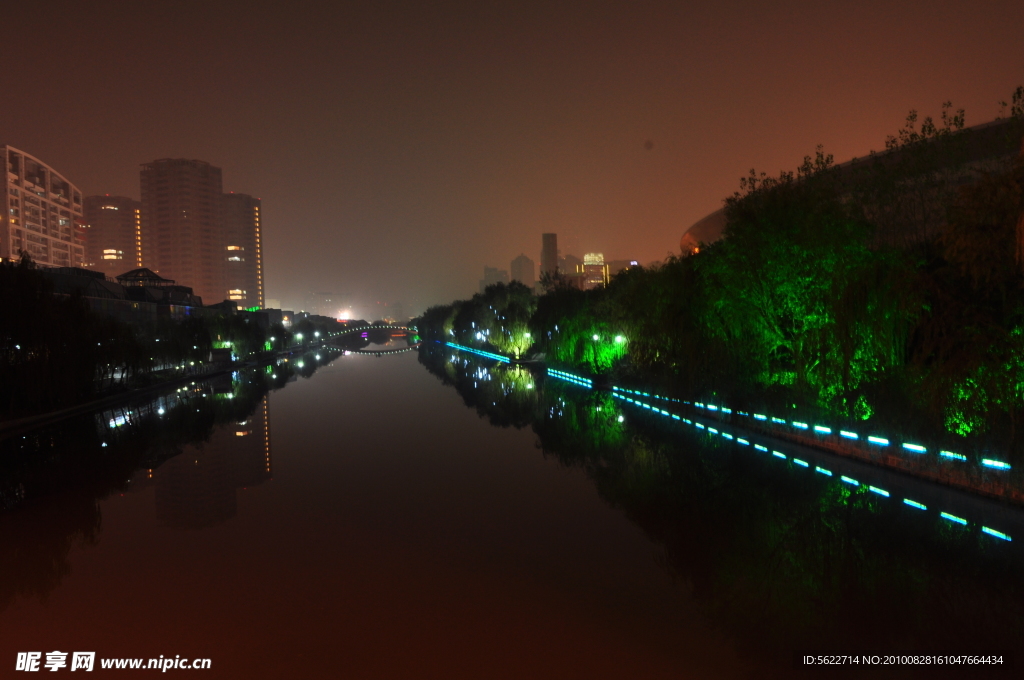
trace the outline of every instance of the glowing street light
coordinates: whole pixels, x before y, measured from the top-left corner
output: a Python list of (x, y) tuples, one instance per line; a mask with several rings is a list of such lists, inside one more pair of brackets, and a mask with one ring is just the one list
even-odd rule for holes
[(599, 339), (599, 335), (595, 334), (592, 336), (594, 341), (598, 341)]

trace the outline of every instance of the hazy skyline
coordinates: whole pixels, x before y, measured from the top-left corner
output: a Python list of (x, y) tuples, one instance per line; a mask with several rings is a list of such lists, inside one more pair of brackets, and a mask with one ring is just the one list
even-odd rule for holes
[(263, 199), (267, 297), (300, 307), (309, 291), (327, 291), (360, 314), (369, 302), (404, 300), (411, 311), (475, 293), (485, 265), (506, 269), (521, 252), (539, 263), (541, 232), (556, 232), (562, 253), (603, 252), (606, 257), (653, 261), (677, 250), (682, 231), (717, 208), (752, 167), (771, 173), (793, 168), (820, 143), (839, 162), (880, 149), (912, 108), (936, 117), (944, 100), (966, 109), (968, 126), (990, 120), (1024, 77), (1020, 48), (1024, 2), (975, 3), (902, 3), (636, 3), (286, 3), (47, 3), (44, 12), (23, 4), (6, 9), (0, 141), (22, 149), (54, 167), (87, 193), (139, 197), (139, 164), (166, 157), (202, 159), (224, 169), (224, 190), (248, 193)]

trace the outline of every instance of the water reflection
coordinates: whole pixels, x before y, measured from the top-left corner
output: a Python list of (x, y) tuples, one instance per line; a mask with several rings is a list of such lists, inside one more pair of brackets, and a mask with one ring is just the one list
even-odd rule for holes
[(138, 492), (153, 486), (156, 518), (167, 526), (185, 529), (210, 527), (229, 520), (237, 514), (236, 490), (261, 485), (273, 477), (269, 416), (270, 392), (302, 376), (307, 377), (342, 354), (341, 350), (323, 348), (203, 381), (197, 381), (23, 435), (0, 440), (0, 611), (6, 609), (18, 595), (44, 600), (71, 571), (69, 555), (73, 547), (97, 545), (102, 527), (100, 502), (111, 495)]
[(164, 525), (189, 529), (210, 527), (230, 519), (237, 512), (236, 489), (259, 485), (271, 477), (271, 465), (268, 408), (268, 397), (264, 396), (251, 416), (230, 426), (218, 428), (204, 443), (187, 446), (185, 451), (164, 463), (151, 475), (155, 484), (156, 516)]
[[(773, 459), (637, 409), (629, 410), (609, 394), (434, 345), (420, 349), (420, 362), (434, 375), (457, 390), (466, 404), (496, 426), (532, 427), (544, 455), (585, 471), (602, 497), (645, 531), (661, 547), (664, 566), (691, 589), (712, 625), (725, 629), (758, 667), (790, 668), (797, 650), (1020, 650), (1024, 634), (1024, 564), (1017, 543), (1007, 543), (887, 500), (869, 491)], [(864, 474), (888, 474), (886, 483), (895, 490), (900, 485), (1022, 524), (1020, 511), (1002, 507), (982, 508), (985, 502), (887, 473), (868, 470)]]

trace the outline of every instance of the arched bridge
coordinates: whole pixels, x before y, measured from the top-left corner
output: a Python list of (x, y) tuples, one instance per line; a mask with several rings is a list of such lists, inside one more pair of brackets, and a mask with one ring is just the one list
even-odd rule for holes
[(392, 349), (379, 349), (375, 350), (365, 349), (354, 349), (344, 350), (345, 354), (359, 354), (379, 356), (394, 354), (398, 354), (418, 349), (421, 344), (419, 342), (407, 347)]
[[(348, 353), (381, 356), (388, 354), (396, 354), (406, 352), (419, 347), (421, 343), (418, 339), (418, 330), (412, 327), (389, 325), (371, 324), (341, 331), (332, 337), (328, 342), (337, 342), (338, 346)], [(418, 341), (406, 347), (382, 349), (356, 348), (345, 347), (341, 341), (346, 338), (350, 338), (356, 334), (367, 341), (375, 341), (385, 333), (388, 340), (397, 337), (409, 338), (416, 337)], [(394, 331), (400, 331), (397, 335)]]

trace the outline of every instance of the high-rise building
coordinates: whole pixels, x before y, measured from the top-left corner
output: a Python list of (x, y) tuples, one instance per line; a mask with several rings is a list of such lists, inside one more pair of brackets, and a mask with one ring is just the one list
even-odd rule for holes
[(480, 292), (483, 293), (486, 287), (498, 283), (503, 283), (507, 284), (509, 281), (508, 271), (485, 266), (484, 271), (484, 276), (480, 283)]
[(237, 193), (222, 194), (224, 276), (222, 297), (236, 302), (241, 308), (264, 307), (262, 260), (262, 244), (260, 220), (261, 200), (248, 195)]
[(511, 279), (520, 282), (530, 288), (534, 287), (536, 282), (534, 261), (524, 254), (522, 254), (511, 261)]
[(141, 218), (141, 203), (130, 198), (118, 196), (86, 196), (84, 200), (85, 246), (84, 266), (115, 276), (129, 270), (142, 267)]
[(317, 315), (333, 317), (337, 316), (339, 303), (335, 295), (329, 291), (320, 291), (318, 292), (311, 292), (306, 295), (305, 300), (304, 311)]
[(222, 192), (222, 170), (204, 161), (183, 159), (162, 159), (143, 165), (141, 173), (142, 204), (141, 215), (141, 238), (144, 264), (163, 277), (191, 287), (208, 305), (229, 299), (244, 308), (264, 307), (264, 288), (262, 260), (261, 200), (245, 194)]
[(558, 259), (557, 234), (551, 233), (544, 233), (542, 237), (541, 265), (540, 268), (541, 277), (545, 274), (552, 275), (556, 274), (558, 269)]
[(604, 262), (604, 258), (602, 253), (585, 253), (582, 265), (578, 267), (578, 271), (583, 275), (582, 287), (587, 290), (603, 287), (609, 282), (609, 266)]
[(579, 258), (571, 254), (567, 254), (558, 258), (558, 271), (566, 275), (570, 275), (580, 273), (582, 272), (583, 261)]
[(0, 259), (17, 259), (24, 250), (38, 263), (60, 266), (81, 266), (85, 259), (83, 225), (83, 200), (81, 192), (64, 177), (31, 155), (9, 146), (0, 145), (0, 159), (5, 170), (5, 190), (0, 202)]
[(207, 304), (216, 303), (228, 297), (225, 283), (226, 243), (223, 236), (222, 170), (200, 160), (176, 159), (160, 159), (143, 165), (141, 172), (141, 237), (145, 245), (144, 264), (161, 276), (191, 287)]

